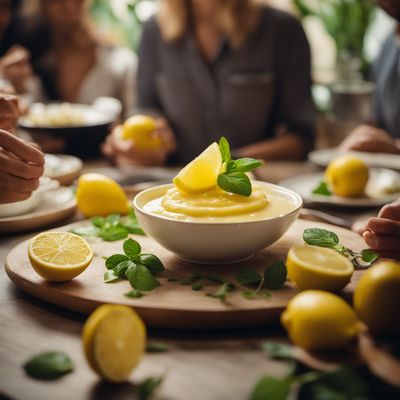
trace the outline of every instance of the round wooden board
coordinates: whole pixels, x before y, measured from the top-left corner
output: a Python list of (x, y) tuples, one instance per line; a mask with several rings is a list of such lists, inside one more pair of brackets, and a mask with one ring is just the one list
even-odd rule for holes
[[(38, 276), (32, 268), (27, 255), (28, 241), (24, 241), (11, 250), (6, 260), (6, 272), (17, 287), (32, 295), (50, 303), (75, 311), (87, 314), (103, 303), (112, 303), (133, 306), (149, 327), (197, 329), (258, 327), (279, 322), (279, 315), (296, 292), (288, 282), (283, 289), (272, 292), (271, 298), (250, 300), (243, 298), (238, 290), (228, 296), (226, 304), (204, 294), (217, 291), (218, 284), (207, 283), (202, 291), (192, 291), (191, 287), (168, 281), (168, 278), (185, 278), (194, 273), (209, 274), (218, 274), (232, 281), (239, 270), (245, 267), (255, 268), (262, 270), (273, 262), (279, 260), (284, 260), (289, 249), (293, 244), (301, 243), (303, 230), (310, 227), (319, 227), (337, 232), (343, 244), (358, 252), (366, 245), (358, 235), (348, 230), (321, 223), (297, 220), (283, 238), (272, 246), (261, 251), (253, 258), (243, 263), (220, 266), (209, 266), (192, 264), (179, 260), (171, 253), (162, 248), (151, 239), (143, 236), (132, 236), (141, 243), (144, 252), (158, 255), (167, 269), (160, 277), (161, 286), (139, 299), (132, 299), (123, 295), (131, 289), (128, 281), (124, 280), (114, 283), (104, 284), (103, 275), (106, 270), (103, 257), (122, 252), (122, 241), (114, 242), (104, 242), (96, 238), (90, 241), (96, 255), (91, 264), (82, 274), (72, 281), (64, 283), (50, 283)], [(350, 284), (344, 289), (343, 296), (351, 297), (354, 287), (362, 272), (356, 270)], [(56, 230), (69, 230), (73, 227), (84, 225), (89, 223), (83, 222), (63, 227)]]

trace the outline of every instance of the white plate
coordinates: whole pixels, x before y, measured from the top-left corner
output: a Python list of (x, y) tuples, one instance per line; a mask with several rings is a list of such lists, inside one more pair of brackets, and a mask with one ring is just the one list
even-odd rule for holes
[(326, 167), (330, 161), (340, 155), (347, 154), (351, 154), (365, 161), (369, 166), (394, 169), (400, 170), (400, 155), (394, 154), (377, 153), (359, 152), (355, 151), (345, 152), (340, 151), (338, 148), (331, 148), (329, 149), (324, 149), (316, 150), (312, 152), (308, 155), (309, 160), (316, 164), (322, 167)]
[(78, 176), (81, 170), (83, 165), (82, 161), (78, 158), (73, 156), (61, 154), (45, 154), (45, 168), (44, 175), (58, 181), (63, 185), (67, 185), (71, 184), (74, 179)]
[[(333, 195), (331, 196), (326, 196), (313, 194), (312, 192), (324, 178), (324, 173), (316, 173), (300, 175), (281, 181), (280, 185), (288, 188), (298, 193), (306, 203), (312, 203), (345, 207), (378, 207), (396, 200), (400, 197), (400, 173), (392, 170), (379, 168), (370, 168), (370, 177), (365, 191), (366, 193), (365, 197), (353, 198), (346, 198)], [(385, 190), (389, 188), (396, 189), (395, 193), (386, 193)]]
[(76, 200), (72, 188), (66, 187), (62, 187), (42, 194), (41, 202), (37, 207), (30, 212), (22, 215), (12, 217), (0, 218), (0, 233), (22, 232), (35, 229), (61, 221), (73, 215), (76, 210)]

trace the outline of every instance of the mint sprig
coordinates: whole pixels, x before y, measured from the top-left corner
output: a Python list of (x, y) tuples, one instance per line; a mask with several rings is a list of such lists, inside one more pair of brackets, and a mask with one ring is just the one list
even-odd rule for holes
[(219, 174), (217, 181), (218, 186), (226, 192), (232, 193), (249, 197), (252, 192), (252, 186), (250, 180), (246, 174), (248, 172), (261, 166), (263, 163), (259, 160), (251, 158), (242, 158), (234, 160), (231, 157), (231, 152), (229, 144), (225, 137), (221, 137), (219, 141), (219, 146), (223, 162), (225, 165), (225, 172)]
[(341, 244), (338, 236), (333, 232), (318, 228), (308, 228), (303, 233), (303, 239), (307, 244), (315, 246), (330, 248), (345, 256), (350, 259), (356, 269), (364, 269), (370, 267), (379, 257), (379, 255), (371, 249), (365, 249), (360, 253), (354, 251)]
[(315, 194), (325, 196), (332, 196), (332, 192), (330, 190), (328, 185), (325, 181), (321, 181), (312, 191), (312, 194)]
[(109, 283), (114, 282), (120, 279), (127, 279), (130, 283), (133, 289), (124, 295), (132, 298), (139, 298), (143, 296), (143, 292), (150, 291), (161, 285), (155, 275), (165, 270), (164, 266), (159, 258), (153, 254), (149, 254), (141, 253), (142, 249), (139, 243), (131, 238), (124, 241), (123, 246), (124, 254), (115, 254), (109, 257), (105, 261), (105, 265), (107, 269), (104, 275), (104, 282)]
[(122, 217), (118, 214), (111, 214), (106, 217), (93, 217), (90, 221), (92, 226), (86, 227), (82, 227), (71, 230), (71, 232), (81, 236), (98, 237), (105, 241), (115, 241), (125, 239), (131, 234), (145, 235), (144, 231), (140, 227), (133, 209), (131, 209), (126, 217)]

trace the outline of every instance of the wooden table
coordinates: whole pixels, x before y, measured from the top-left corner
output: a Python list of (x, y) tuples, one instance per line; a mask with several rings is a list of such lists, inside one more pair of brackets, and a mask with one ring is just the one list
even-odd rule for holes
[[(0, 272), (0, 397), (28, 400), (38, 400), (55, 399), (59, 400), (102, 399), (134, 399), (132, 383), (118, 386), (102, 383), (89, 368), (83, 356), (81, 340), (81, 331), (84, 317), (47, 304), (17, 290), (8, 278), (3, 267)], [(142, 362), (132, 376), (132, 382), (151, 376), (165, 375), (162, 393), (165, 399), (186, 400), (227, 400), (246, 399), (257, 380), (265, 373), (276, 376), (283, 376), (288, 368), (285, 363), (267, 359), (258, 346), (265, 340), (287, 340), (283, 331), (278, 328), (268, 328), (263, 330), (200, 332), (152, 330), (149, 334), (149, 340), (160, 340), (173, 346), (169, 352), (146, 354)], [(35, 381), (26, 376), (22, 367), (23, 363), (33, 355), (46, 350), (61, 350), (69, 354), (75, 362), (75, 372), (53, 382)], [(264, 177), (270, 174), (275, 181), (291, 175), (316, 168), (307, 164), (271, 163), (264, 167)], [(0, 237), (0, 256), (3, 261), (12, 247), (33, 234)]]

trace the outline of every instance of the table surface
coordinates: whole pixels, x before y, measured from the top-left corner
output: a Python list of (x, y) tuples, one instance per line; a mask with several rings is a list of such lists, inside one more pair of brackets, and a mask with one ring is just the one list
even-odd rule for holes
[[(15, 288), (2, 268), (0, 272), (0, 344), (0, 397), (28, 400), (63, 399), (133, 399), (133, 384), (147, 377), (161, 375), (165, 376), (161, 392), (163, 398), (181, 400), (225, 400), (246, 399), (254, 385), (261, 376), (267, 373), (274, 376), (283, 376), (288, 368), (287, 363), (268, 359), (260, 349), (260, 344), (266, 340), (276, 340), (287, 341), (284, 332), (278, 327), (258, 330), (216, 331), (211, 332), (150, 330), (149, 341), (161, 341), (171, 345), (171, 350), (167, 352), (146, 354), (142, 362), (134, 372), (130, 382), (122, 385), (112, 385), (101, 382), (89, 368), (84, 359), (81, 342), (81, 332), (84, 320), (83, 316), (49, 305), (26, 294)], [(35, 381), (26, 376), (22, 367), (23, 363), (33, 355), (45, 350), (57, 350), (64, 351), (71, 356), (75, 363), (75, 371), (59, 380), (51, 382)], [(307, 163), (278, 163), (269, 163), (260, 170), (258, 176), (263, 179), (276, 182), (284, 178), (305, 172), (314, 172), (317, 168)], [(33, 232), (21, 235), (3, 235), (0, 239), (0, 256), (3, 264), (10, 249), (21, 241), (31, 236)], [(353, 211), (338, 215), (354, 218), (361, 214)], [(367, 214), (374, 214), (377, 210), (369, 210)]]

